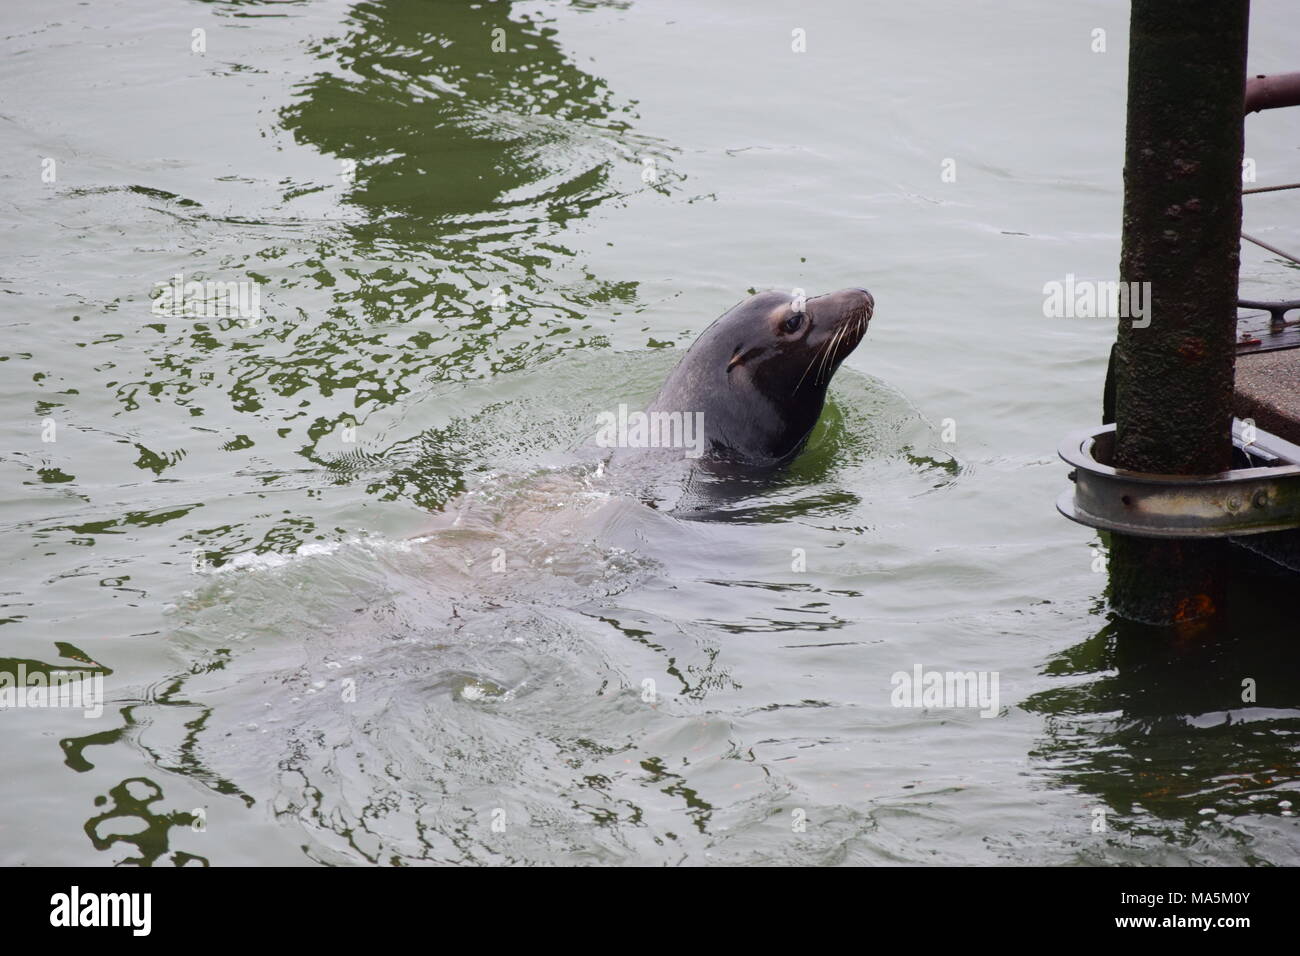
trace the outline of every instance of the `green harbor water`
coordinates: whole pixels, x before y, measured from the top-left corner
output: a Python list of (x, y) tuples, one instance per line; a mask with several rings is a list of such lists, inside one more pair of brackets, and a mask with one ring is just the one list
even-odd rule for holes
[[(1043, 285), (1067, 277), (1114, 280), (1119, 258), (1128, 3), (659, 0), (543, 2), (49, 0), (0, 12), (0, 429), (0, 671), (102, 677), (102, 714), (67, 706), (1, 708), (0, 865), (817, 864), (1295, 865), (1300, 862), (1300, 681), (1293, 579), (1241, 560), (1229, 620), (1172, 635), (1121, 623), (1106, 609), (1105, 541), (1054, 511), (1067, 474), (1055, 451), (1064, 434), (1097, 421), (1113, 320), (1044, 317)], [(778, 481), (735, 502), (728, 521), (686, 521), (614, 491), (582, 456), (599, 411), (646, 402), (699, 331), (752, 290), (870, 288), (877, 306), (868, 336), (840, 370), (810, 448)], [(896, 706), (895, 675), (922, 670), (995, 676), (994, 707)], [(1296, 110), (1249, 117), (1246, 144), (1260, 186), (1300, 179)], [(1282, 0), (1255, 0), (1251, 72), (1298, 69), (1300, 14)], [(172, 315), (158, 301), (172, 282), (233, 282), (257, 293), (246, 314)], [(1294, 298), (1300, 276), (1275, 256), (1247, 246), (1241, 284), (1248, 298)], [(1247, 231), (1293, 248), (1296, 202), (1285, 193), (1247, 198)]]

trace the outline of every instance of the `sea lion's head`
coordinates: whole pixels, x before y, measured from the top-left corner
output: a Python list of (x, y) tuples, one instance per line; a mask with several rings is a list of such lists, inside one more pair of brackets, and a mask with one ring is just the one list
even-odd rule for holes
[(864, 289), (849, 288), (812, 298), (776, 291), (758, 293), (734, 306), (701, 334), (669, 377), (648, 411), (703, 413), (705, 457), (763, 466), (784, 463), (798, 454), (821, 413), (829, 380), (845, 358), (861, 341), (874, 311), (874, 297)]

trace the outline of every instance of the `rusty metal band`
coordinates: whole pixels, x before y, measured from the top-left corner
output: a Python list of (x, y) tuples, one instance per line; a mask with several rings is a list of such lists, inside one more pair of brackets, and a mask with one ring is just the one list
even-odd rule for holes
[(1059, 447), (1060, 457), (1073, 467), (1074, 488), (1063, 493), (1057, 501), (1058, 510), (1067, 518), (1088, 526), (1142, 537), (1165, 538), (1208, 538), (1255, 534), (1300, 527), (1300, 447), (1262, 430), (1255, 430), (1252, 443), (1245, 443), (1246, 427), (1234, 420), (1234, 442), (1253, 465), (1204, 476), (1156, 475), (1121, 470), (1111, 466), (1116, 427), (1112, 425), (1079, 431), (1068, 436)]

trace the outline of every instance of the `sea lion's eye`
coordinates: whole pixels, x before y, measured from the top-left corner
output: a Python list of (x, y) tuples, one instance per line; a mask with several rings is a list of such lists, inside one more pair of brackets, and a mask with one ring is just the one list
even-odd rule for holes
[(783, 329), (788, 333), (792, 333), (798, 330), (802, 324), (804, 317), (803, 312), (793, 312), (782, 324)]

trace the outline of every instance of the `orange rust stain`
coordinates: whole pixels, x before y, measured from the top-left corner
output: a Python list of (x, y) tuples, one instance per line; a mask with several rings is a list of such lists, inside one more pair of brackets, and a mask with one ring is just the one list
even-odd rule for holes
[(1207, 350), (1205, 341), (1198, 337), (1189, 337), (1179, 344), (1177, 351), (1179, 355), (1187, 363), (1203, 361), (1207, 356)]
[(1182, 599), (1177, 605), (1173, 617), (1174, 623), (1182, 623), (1213, 615), (1217, 608), (1208, 594), (1198, 594)]

